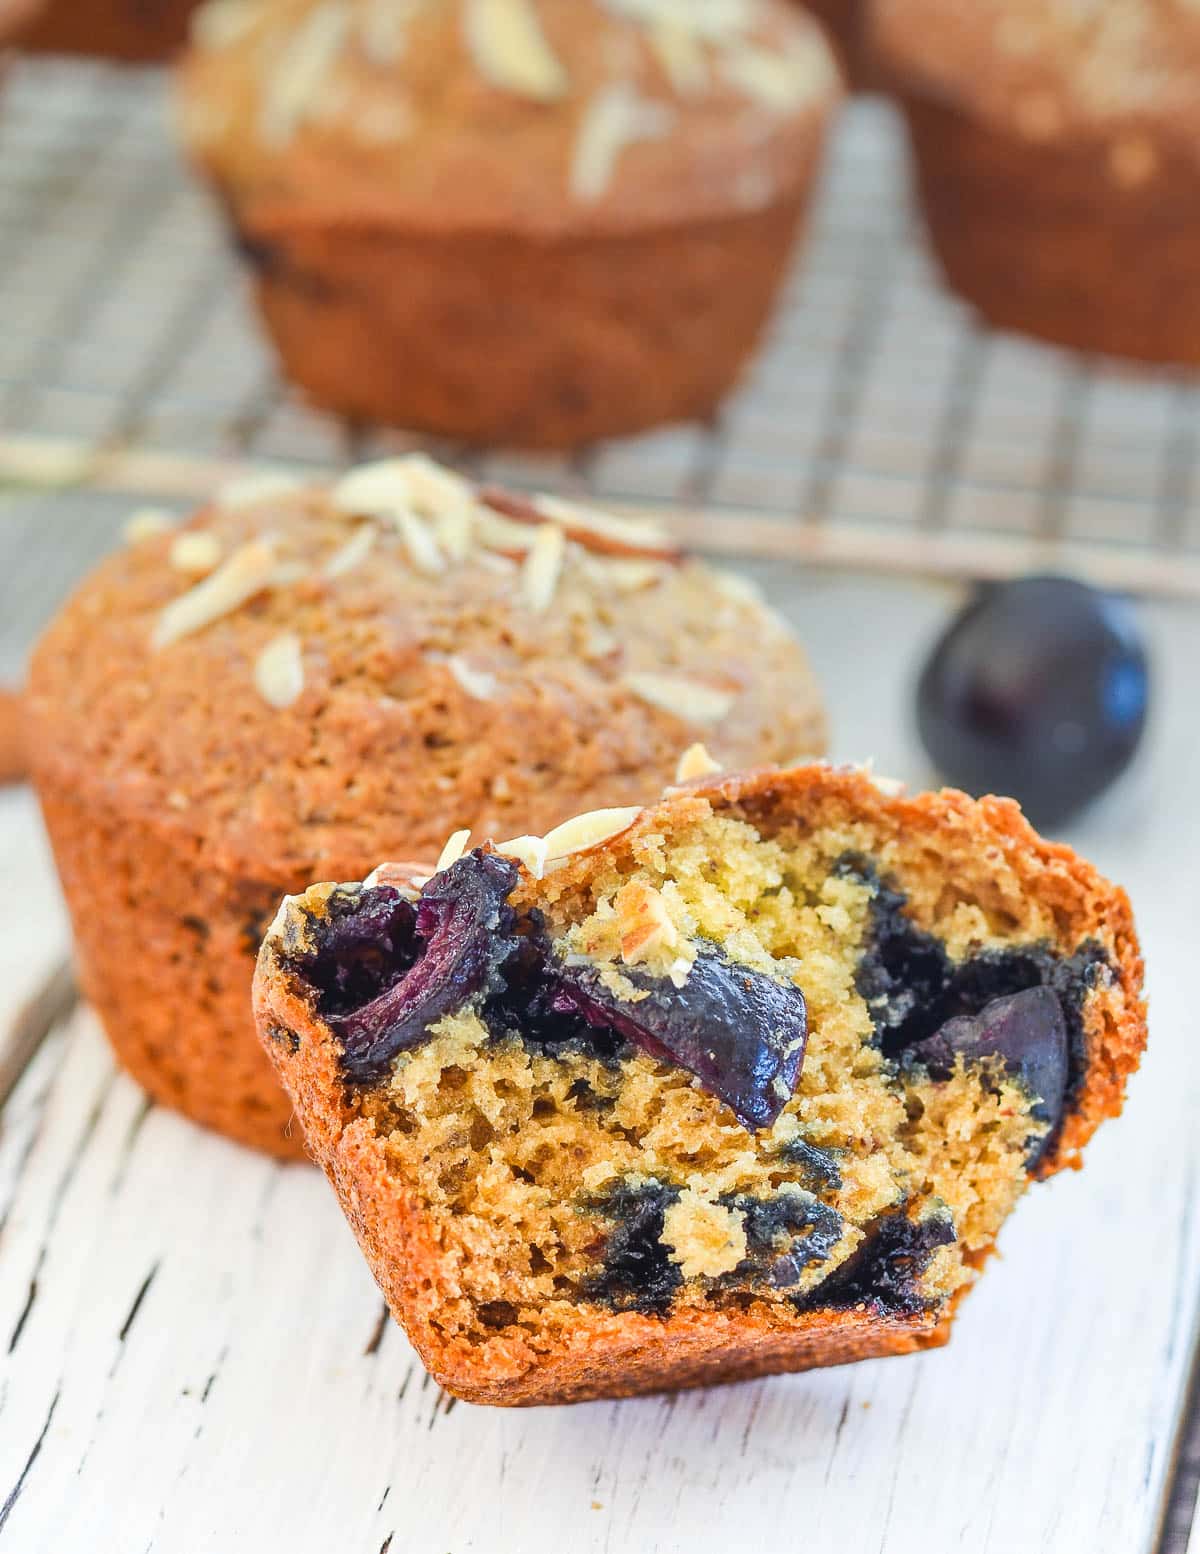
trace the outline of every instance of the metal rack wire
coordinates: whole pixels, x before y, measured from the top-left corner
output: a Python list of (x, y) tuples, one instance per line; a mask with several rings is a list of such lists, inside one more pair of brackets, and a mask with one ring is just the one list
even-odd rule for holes
[[(742, 388), (713, 424), (682, 426), (561, 460), (440, 450), (488, 476), (626, 504), (663, 506), (693, 543), (726, 552), (913, 570), (995, 574), (1055, 563), (1130, 589), (1200, 595), (1200, 505), (1197, 380), (1181, 375), (1143, 376), (1015, 339), (986, 335), (938, 285), (909, 202), (902, 136), (885, 104), (866, 100), (850, 109), (837, 135), (807, 250), (799, 258), (765, 346)], [(131, 499), (198, 497), (231, 462), (281, 461), (325, 466), (411, 444), (400, 434), (355, 430), (308, 408), (278, 379), (211, 205), (178, 162), (168, 129), (168, 91), (162, 75), (86, 63), (26, 61), (9, 78), (0, 115), (0, 481), (76, 489), (70, 510), (83, 510), (77, 487)], [(23, 514), (48, 502), (25, 493)]]

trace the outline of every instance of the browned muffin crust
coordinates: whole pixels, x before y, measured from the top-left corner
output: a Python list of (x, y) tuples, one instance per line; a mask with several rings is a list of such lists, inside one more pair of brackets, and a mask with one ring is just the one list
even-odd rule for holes
[(27, 771), (25, 751), (23, 697), (19, 691), (0, 686), (0, 783), (11, 783), (23, 780)]
[(851, 85), (857, 89), (871, 85), (865, 43), (867, 0), (805, 0), (806, 8), (818, 18), (834, 43), (840, 65)]
[(740, 581), (682, 558), (660, 530), (580, 509), (491, 494), (486, 506), (465, 482), (417, 458), (354, 471), (334, 488), (232, 489), (180, 531), (155, 535), (104, 561), (58, 616), (35, 651), (29, 682), (30, 759), (73, 918), (83, 981), (123, 1062), (156, 1098), (237, 1139), (283, 1155), (301, 1152), (287, 1131), (291, 1111), (256, 1043), (248, 1005), (254, 953), (281, 895), (323, 875), (356, 877), (382, 856), (434, 857), (447, 832), (466, 825), (504, 837), (546, 828), (604, 795), (635, 803), (668, 779), (681, 747), (702, 736), (727, 760), (778, 759), (823, 748), (825, 726), (812, 676), (793, 638)]
[(927, 0), (880, 0), (872, 14), (872, 45), (908, 116), (915, 151), (919, 185), (933, 243), (949, 282), (991, 322), (1074, 348), (1166, 363), (1200, 362), (1200, 306), (1190, 279), (1200, 261), (1200, 224), (1190, 218), (1200, 203), (1200, 12), (1182, 0), (1113, 0), (1081, 7), (1066, 0), (989, 0), (969, 8)]
[(218, 189), (255, 275), (259, 300), (288, 372), (320, 402), (342, 411), (472, 440), (558, 447), (707, 413), (734, 379), (763, 325), (807, 201), (837, 85), (836, 67), (818, 28), (784, 0), (754, 0), (725, 8), (647, 0), (424, 0), (417, 5), (244, 2), (202, 9), (182, 80), (179, 123), (193, 160)]
[[(957, 1275), (942, 1267), (942, 1300), (899, 1310), (863, 1297), (844, 1309), (797, 1309), (763, 1291), (723, 1301), (718, 1284), (663, 1311), (615, 1310), (586, 1295), (571, 1309), (549, 1297), (544, 1325), (535, 1311), (499, 1316), (481, 1306), (476, 1331), (465, 1326), (463, 1285), (491, 1255), (480, 1245), (462, 1262), (455, 1250), (458, 1235), (427, 1201), (419, 1170), (401, 1170), (405, 1138), (388, 1132), (394, 1112), (347, 1085), (343, 1047), (315, 1006), (314, 993), (295, 960), (327, 912), (331, 887), (317, 887), (283, 908), (261, 952), (254, 997), (260, 1035), (296, 1104), (311, 1150), (328, 1175), (390, 1306), (437, 1381), (469, 1401), (508, 1405), (565, 1402), (737, 1379), (923, 1349), (946, 1342), (955, 1308), (993, 1247), (995, 1223), (966, 1246)], [(918, 925), (964, 919), (961, 906), (1015, 941), (1052, 923), (1055, 943), (1065, 950), (1087, 943), (1101, 947), (1108, 971), (1090, 983), (1081, 1010), (1082, 1054), (1065, 1115), (1035, 1169), (1039, 1176), (1079, 1163), (1081, 1149), (1101, 1121), (1120, 1112), (1126, 1078), (1137, 1065), (1146, 1037), (1141, 958), (1127, 898), (1068, 849), (1039, 839), (1010, 800), (975, 801), (950, 791), (905, 798), (859, 771), (812, 768), (701, 779), (674, 790), (615, 837), (537, 882), (523, 875), (512, 905), (576, 922), (576, 901), (639, 857), (661, 859), (673, 841), (713, 821), (751, 827), (765, 840), (871, 835), (881, 854), (903, 861), (913, 891), (906, 909)], [(730, 1135), (731, 1114), (705, 1101), (693, 1147), (698, 1152), (713, 1132)], [(538, 1159), (536, 1108), (520, 1159)], [(500, 1202), (497, 1166), (486, 1174), (486, 1200)], [(639, 1086), (673, 1082), (668, 1064), (654, 1081), (640, 1068)], [(733, 1131), (747, 1150), (770, 1137)]]
[(182, 47), (186, 39), (189, 19), (200, 0), (47, 0), (33, 8), (38, 13), (22, 27), (19, 39), (20, 47), (38, 52), (98, 55), (134, 62), (149, 62), (167, 59)]

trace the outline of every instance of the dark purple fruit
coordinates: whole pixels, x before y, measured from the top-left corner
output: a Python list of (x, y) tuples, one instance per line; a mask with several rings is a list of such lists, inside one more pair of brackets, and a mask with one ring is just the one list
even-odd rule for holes
[(881, 1216), (868, 1231), (866, 1238), (852, 1255), (808, 1295), (795, 1302), (801, 1310), (824, 1308), (842, 1310), (865, 1306), (891, 1314), (912, 1315), (926, 1306), (918, 1285), (938, 1248), (956, 1242), (956, 1231), (948, 1214), (932, 1214), (916, 1222), (900, 1211)]
[(1031, 1115), (1053, 1126), (1061, 1117), (1067, 1088), (1069, 1067), (1069, 1037), (1060, 997), (1050, 987), (1040, 986), (989, 1002), (978, 1014), (951, 1018), (935, 1034), (909, 1047), (905, 1058), (925, 1066), (935, 1078), (948, 1078), (959, 1056), (969, 1065), (987, 1058), (999, 1058), (1035, 1100)]
[(917, 707), (919, 730), (927, 752), (945, 779), (973, 794), (1000, 793), (1017, 798), (1035, 825), (1051, 828), (1067, 820), (1110, 785), (1130, 764), (1143, 734), (1148, 702), (1148, 659), (1131, 611), (1121, 600), (1066, 577), (1038, 576), (983, 588), (937, 642), (920, 676)]
[(807, 1036), (806, 1005), (801, 991), (709, 951), (699, 954), (683, 987), (627, 969), (624, 975), (648, 996), (635, 1002), (622, 1001), (606, 988), (591, 968), (560, 967), (554, 1005), (564, 1015), (578, 1014), (591, 1024), (610, 1027), (651, 1054), (694, 1073), (704, 1088), (726, 1103), (750, 1132), (773, 1124), (792, 1095), (803, 1061)]
[[(327, 1017), (343, 1048), (342, 1066), (347, 1078), (361, 1084), (380, 1078), (398, 1054), (427, 1040), (431, 1025), (460, 1009), (495, 981), (500, 968), (515, 952), (514, 913), (506, 903), (519, 875), (516, 864), (498, 855), (472, 852), (428, 883), (409, 920), (396, 905), (396, 920), (402, 932), (393, 929), (388, 951), (396, 975), (372, 1000), (348, 1012)], [(353, 936), (369, 935), (370, 927), (354, 923)], [(407, 942), (401, 938), (404, 924), (409, 924)]]

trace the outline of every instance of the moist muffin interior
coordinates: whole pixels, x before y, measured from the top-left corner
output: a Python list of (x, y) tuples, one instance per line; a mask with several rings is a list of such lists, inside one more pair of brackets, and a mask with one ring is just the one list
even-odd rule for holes
[[(745, 820), (712, 814), (666, 836), (645, 834), (599, 864), (585, 884), (540, 887), (538, 911), (503, 919), (490, 942), (540, 943), (552, 966), (573, 968), (638, 1020), (646, 1010), (698, 997), (697, 962), (802, 991), (808, 1032), (798, 1079), (768, 1125), (753, 1129), (684, 1066), (651, 1053), (610, 1024), (564, 1012), (521, 980), (518, 953), (422, 1032), (420, 1039), (364, 1076), (347, 1058), (347, 1094), (385, 1140), (388, 1162), (438, 1229), (442, 1276), (435, 1321), (448, 1337), (482, 1343), (517, 1325), (542, 1341), (584, 1305), (662, 1315), (763, 1302), (786, 1313), (866, 1304), (901, 1316), (935, 1310), (970, 1281), (1050, 1139), (1082, 1066), (1082, 1005), (1090, 986), (1109, 972), (1097, 945), (1062, 945), (1055, 920), (1031, 900), (1021, 921), (987, 904), (984, 861), (975, 891), (918, 844), (882, 839), (863, 821), (762, 835)], [(334, 1031), (411, 969), (415, 958), (366, 928), (333, 946), (328, 924), (366, 922), (390, 891), (380, 887), (333, 887), (297, 965)], [(1047, 987), (1061, 1010), (1066, 1091), (1047, 1101), (1000, 1052), (933, 1063), (928, 1042), (939, 1029), (1032, 987)], [(474, 853), (451, 868), (464, 876), (489, 854)]]

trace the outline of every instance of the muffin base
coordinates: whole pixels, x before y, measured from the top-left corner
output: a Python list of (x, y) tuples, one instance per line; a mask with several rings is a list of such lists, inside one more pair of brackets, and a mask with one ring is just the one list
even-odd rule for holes
[(1200, 168), (1194, 156), (1160, 144), (1152, 147), (1153, 164), (1142, 176), (1136, 162), (1123, 182), (1113, 141), (1094, 137), (1034, 143), (983, 125), (961, 110), (909, 93), (901, 98), (913, 141), (919, 190), (932, 242), (948, 284), (992, 324), (1078, 350), (1165, 364), (1200, 364), (1200, 232), (1193, 214), (1200, 202)]
[(136, 62), (149, 62), (168, 58), (186, 43), (190, 15), (200, 0), (105, 0), (52, 0), (19, 35), (20, 46), (31, 51), (96, 55)]
[(735, 382), (766, 321), (807, 205), (808, 189), (766, 209), (706, 224), (629, 235), (575, 239), (456, 233), (433, 237), (377, 223), (319, 222), (281, 212), (236, 218), (241, 248), (256, 271), (258, 301), (286, 372), (315, 402), (344, 414), (472, 442), (558, 449), (710, 414)]
[(41, 781), (38, 792), (72, 920), (81, 990), (97, 1012), (119, 1063), (156, 1102), (246, 1145), (282, 1159), (304, 1158), (304, 1141), (290, 1104), (255, 1038), (251, 1012), (251, 984), (258, 944), (285, 891), (300, 886), (231, 878), (199, 864), (180, 843), (150, 822), (129, 817), (93, 794), (83, 798), (66, 785)]

